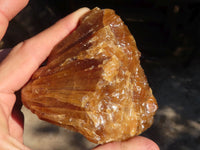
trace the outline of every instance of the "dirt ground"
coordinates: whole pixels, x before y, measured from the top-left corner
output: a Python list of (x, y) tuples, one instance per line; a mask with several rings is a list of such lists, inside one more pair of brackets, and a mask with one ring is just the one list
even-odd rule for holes
[[(139, 1), (136, 6), (128, 12), (121, 11), (116, 8), (117, 12), (122, 12), (121, 15), (127, 24), (133, 34), (142, 53), (141, 62), (148, 79), (149, 83), (158, 102), (159, 108), (156, 114), (153, 126), (141, 135), (148, 137), (153, 140), (159, 145), (161, 150), (200, 150), (200, 63), (200, 50), (199, 45), (200, 29), (199, 9), (194, 9), (197, 4), (190, 7), (184, 4), (176, 5), (175, 9), (176, 15), (168, 18), (159, 12), (166, 12), (162, 10), (146, 8), (138, 9), (144, 5), (138, 5)], [(65, 10), (64, 5), (57, 5), (62, 1), (45, 0), (43, 1), (35, 0), (30, 2), (28, 6), (11, 22), (5, 37), (0, 43), (0, 48), (11, 48), (17, 43), (31, 37), (51, 25), (57, 20), (80, 6), (75, 4), (71, 1), (65, 1), (65, 3), (70, 2), (72, 9)], [(88, 150), (92, 148), (96, 145), (86, 140), (82, 135), (59, 127), (40, 120), (23, 106), (22, 110), (25, 116), (24, 143), (33, 150)], [(198, 14), (199, 16), (188, 17), (187, 14), (194, 10), (194, 14)], [(177, 27), (173, 22), (182, 20), (183, 24), (179, 22)], [(176, 19), (176, 17), (182, 15), (182, 18)], [(158, 4), (152, 6), (156, 8)], [(144, 13), (144, 9), (149, 11)], [(164, 4), (161, 5), (163, 10)], [(180, 10), (180, 14), (176, 12)], [(66, 13), (63, 14), (60, 10)], [(121, 2), (119, 0), (115, 2)], [(188, 20), (183, 20), (188, 18)]]

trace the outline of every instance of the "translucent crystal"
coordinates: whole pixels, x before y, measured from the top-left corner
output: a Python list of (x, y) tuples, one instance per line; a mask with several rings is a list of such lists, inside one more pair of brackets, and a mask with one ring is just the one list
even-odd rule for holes
[(52, 51), (48, 59), (47, 65), (42, 67), (36, 71), (27, 85), (22, 90), (22, 103), (41, 119), (74, 131), (80, 132), (90, 141), (100, 144), (107, 143), (113, 141), (122, 141), (139, 134), (151, 126), (153, 122), (153, 116), (157, 109), (157, 104), (155, 99), (149, 86), (143, 70), (140, 65), (140, 53), (137, 48), (135, 40), (122, 20), (118, 17), (112, 9), (103, 9), (95, 8), (81, 18), (80, 23), (75, 31), (61, 41)]

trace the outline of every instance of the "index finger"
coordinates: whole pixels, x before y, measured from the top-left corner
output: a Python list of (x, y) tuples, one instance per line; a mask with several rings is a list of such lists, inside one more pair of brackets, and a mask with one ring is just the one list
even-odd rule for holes
[(0, 0), (0, 39), (2, 38), (5, 33), (6, 29), (7, 29), (9, 21), (15, 16), (27, 5), (28, 1), (29, 0)]
[(52, 26), (44, 31), (33, 37), (32, 38), (20, 43), (15, 47), (13, 49), (0, 65), (0, 92), (5, 93), (12, 93), (20, 89), (29, 79), (33, 73), (48, 56), (54, 46), (66, 36), (73, 31), (75, 27), (76, 27), (81, 16), (86, 13), (89, 9), (87, 8), (82, 8), (71, 14), (62, 19)]

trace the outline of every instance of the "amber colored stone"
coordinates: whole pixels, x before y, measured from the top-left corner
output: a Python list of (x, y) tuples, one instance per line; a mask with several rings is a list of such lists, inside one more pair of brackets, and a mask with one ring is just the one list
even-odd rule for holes
[(27, 85), (22, 90), (22, 103), (41, 119), (74, 131), (80, 132), (90, 141), (100, 144), (107, 143), (113, 141), (122, 141), (139, 134), (151, 126), (153, 122), (153, 117), (157, 108), (157, 103), (149, 86), (143, 70), (140, 64), (140, 53), (137, 48), (135, 40), (122, 20), (118, 17), (112, 9), (103, 9), (95, 8), (86, 14), (81, 18), (80, 23), (75, 31), (61, 41), (52, 51), (49, 57), (47, 64), (36, 71)]

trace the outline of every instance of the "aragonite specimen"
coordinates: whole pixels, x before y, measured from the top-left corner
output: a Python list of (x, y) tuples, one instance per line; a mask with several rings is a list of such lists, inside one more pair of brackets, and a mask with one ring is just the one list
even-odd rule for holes
[(101, 144), (113, 141), (122, 141), (139, 134), (151, 126), (153, 122), (153, 117), (157, 108), (157, 104), (155, 99), (149, 86), (143, 70), (140, 64), (140, 53), (137, 48), (135, 40), (122, 20), (118, 17), (112, 9), (102, 9), (96, 8), (85, 14), (81, 19), (77, 29), (59, 43), (52, 51), (48, 59), (47, 64), (36, 71), (27, 85), (22, 90), (22, 103), (41, 119), (74, 131), (80, 132), (89, 140), (95, 143)]

